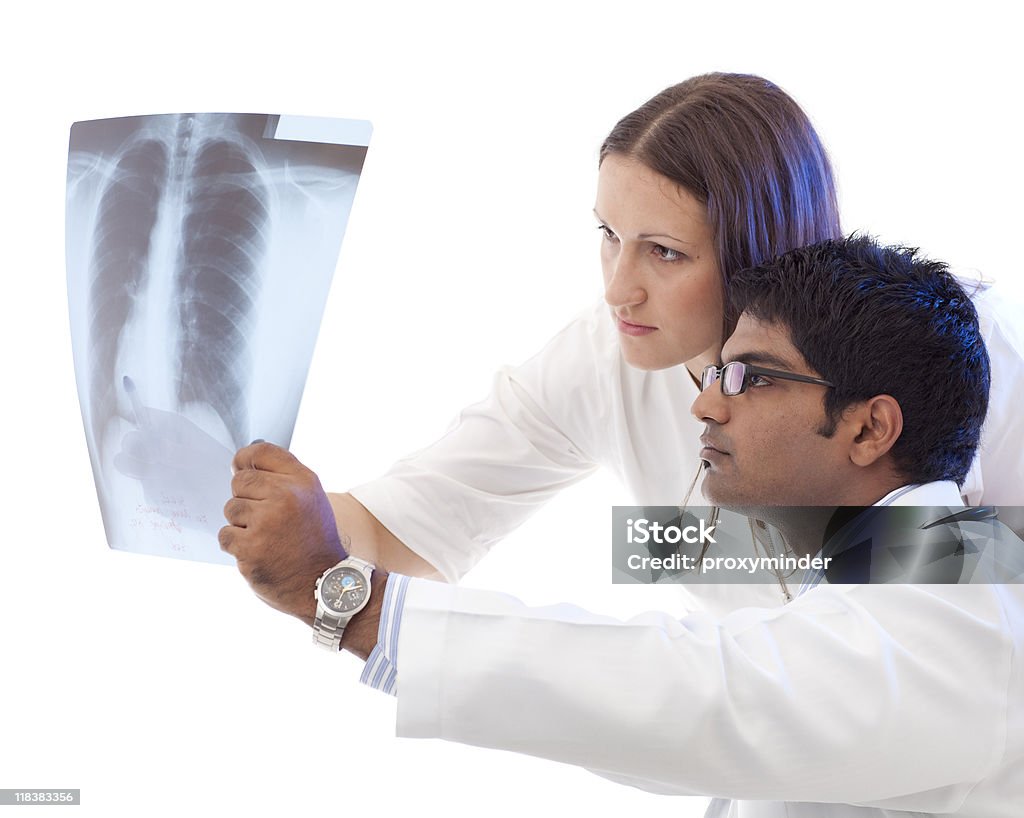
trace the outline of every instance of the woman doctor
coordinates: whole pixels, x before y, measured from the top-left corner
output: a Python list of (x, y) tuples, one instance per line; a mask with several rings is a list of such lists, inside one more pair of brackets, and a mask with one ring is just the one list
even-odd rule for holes
[[(727, 293), (730, 274), (793, 248), (841, 235), (834, 180), (828, 157), (807, 117), (789, 96), (762, 77), (709, 73), (670, 87), (618, 122), (601, 147), (596, 207), (605, 287), (605, 300), (578, 317), (523, 366), (499, 372), (489, 398), (466, 409), (442, 440), (399, 462), (383, 477), (331, 498), (339, 528), (351, 538), (354, 553), (395, 572), (457, 580), (491, 547), (557, 492), (605, 465), (624, 482), (637, 504), (666, 505), (681, 501), (697, 466), (701, 426), (689, 413), (703, 366), (719, 362), (720, 349), (733, 324)], [(1024, 414), (1012, 411), (1010, 397), (1024, 381), (1024, 343), (1019, 320), (988, 288), (974, 296), (994, 371), (989, 413), (979, 453), (961, 492), (968, 503), (1024, 504), (1024, 464), (1017, 454), (1024, 432)]]

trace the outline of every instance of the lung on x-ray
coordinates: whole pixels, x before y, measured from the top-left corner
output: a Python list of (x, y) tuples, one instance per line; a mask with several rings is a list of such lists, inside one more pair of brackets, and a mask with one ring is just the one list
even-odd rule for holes
[(117, 549), (215, 562), (233, 562), (219, 547), (216, 533), (224, 524), (222, 508), (229, 495), (233, 452), (257, 437), (288, 446), (322, 315), (368, 143), (369, 122), (250, 114), (173, 114), (77, 122), (71, 129), (67, 185), (66, 242), (69, 307), (75, 369), (86, 435), (108, 544)]

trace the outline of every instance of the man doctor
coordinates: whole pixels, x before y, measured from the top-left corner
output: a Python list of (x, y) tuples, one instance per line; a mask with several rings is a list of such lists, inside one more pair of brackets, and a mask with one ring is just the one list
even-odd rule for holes
[[(741, 608), (721, 617), (698, 611), (678, 620), (653, 612), (622, 622), (567, 606), (530, 608), (508, 596), (385, 573), (347, 555), (317, 476), (280, 448), (262, 443), (240, 449), (221, 541), (261, 599), (314, 625), (315, 641), (368, 658), (362, 681), (398, 695), (398, 733), (514, 750), (587, 767), (605, 776), (658, 792), (714, 796), (709, 816), (868, 816), (892, 811), (975, 816), (1017, 815), (1024, 792), (1024, 585), (835, 585), (807, 583), (789, 604), (775, 608)], [(772, 506), (961, 505), (958, 490), (974, 456), (988, 400), (988, 359), (969, 297), (941, 265), (921, 260), (909, 251), (856, 238), (803, 248), (733, 278), (730, 292), (742, 316), (722, 352), (723, 367), (708, 367), (692, 411), (703, 424), (704, 496), (772, 519)], [(824, 513), (815, 525), (787, 529), (785, 519), (775, 521), (797, 554), (819, 549), (829, 516)]]

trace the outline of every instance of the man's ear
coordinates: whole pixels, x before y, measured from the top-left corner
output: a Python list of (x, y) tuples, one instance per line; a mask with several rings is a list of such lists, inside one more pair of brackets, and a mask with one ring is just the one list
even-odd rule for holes
[(902, 410), (899, 404), (892, 396), (882, 394), (853, 405), (843, 413), (842, 424), (846, 429), (850, 444), (850, 460), (860, 467), (870, 466), (889, 452), (902, 432), (903, 426)]

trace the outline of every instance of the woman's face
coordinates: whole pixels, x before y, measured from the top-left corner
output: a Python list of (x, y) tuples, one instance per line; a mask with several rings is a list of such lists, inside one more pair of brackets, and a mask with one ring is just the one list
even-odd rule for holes
[(715, 253), (714, 238), (706, 220), (706, 208), (686, 190), (632, 158), (611, 153), (601, 163), (595, 211), (603, 234), (601, 257), (605, 287), (605, 299), (613, 313), (625, 359), (634, 367), (650, 370), (665, 368), (685, 362), (697, 378), (706, 364), (717, 363), (722, 344), (723, 287)]

